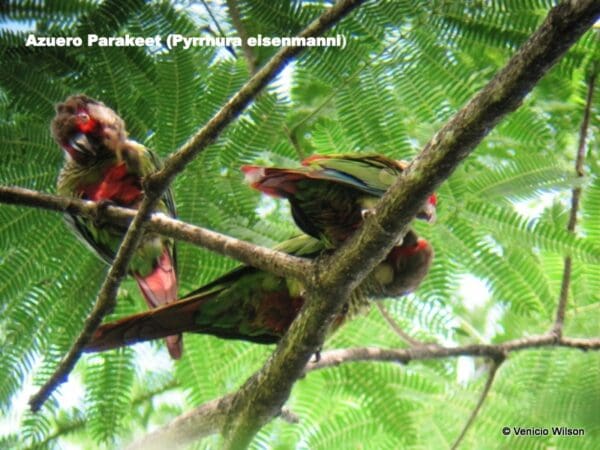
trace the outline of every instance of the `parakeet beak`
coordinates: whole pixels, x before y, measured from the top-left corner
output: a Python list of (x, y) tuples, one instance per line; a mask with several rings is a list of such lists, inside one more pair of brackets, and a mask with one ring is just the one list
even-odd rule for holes
[(425, 220), (430, 223), (435, 223), (436, 219), (437, 219), (436, 208), (433, 204), (429, 203), (427, 203), (427, 204), (422, 210), (419, 215), (419, 218), (423, 218)]
[(434, 223), (437, 217), (436, 212), (437, 200), (437, 196), (434, 192), (428, 199), (426, 203), (422, 208), (417, 215), (418, 218), (425, 220), (430, 223)]
[(71, 139), (68, 142), (69, 147), (79, 154), (80, 156), (89, 155), (95, 155), (96, 153), (94, 149), (93, 145), (91, 145), (86, 135), (82, 133), (77, 134)]
[(426, 221), (430, 223), (434, 223), (437, 219), (437, 215), (436, 211), (435, 206), (432, 205), (428, 205), (426, 213), (427, 214)]

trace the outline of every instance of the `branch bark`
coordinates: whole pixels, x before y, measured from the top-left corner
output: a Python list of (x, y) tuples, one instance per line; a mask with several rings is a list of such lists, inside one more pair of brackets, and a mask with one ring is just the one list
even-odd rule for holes
[[(584, 169), (586, 142), (588, 131), (590, 115), (597, 73), (595, 68), (588, 82), (588, 87), (584, 112), (580, 129), (578, 147), (575, 162), (575, 171), (578, 178), (584, 177)], [(561, 336), (563, 328), (571, 281), (572, 269), (572, 256), (565, 256), (564, 263), (561, 287), (553, 331), (557, 336)], [(579, 185), (572, 190), (571, 206), (567, 230), (574, 234), (577, 222), (577, 217), (582, 189)]]
[(578, 2), (565, 2), (552, 9), (541, 26), (487, 85), (440, 130), (382, 198), (372, 216), (368, 217), (359, 231), (331, 257), (318, 262), (312, 274), (305, 306), (263, 368), (253, 375), (234, 395), (230, 415), (225, 426), (225, 449), (246, 448), (259, 428), (273, 417), (287, 399), (295, 381), (301, 375), (310, 356), (322, 345), (328, 325), (350, 293), (385, 255), (431, 193), (448, 178), (459, 164), (504, 116), (518, 107), (525, 96), (544, 74), (595, 21), (600, 13), (600, 1), (583, 0)]
[(159, 450), (167, 448), (172, 449), (181, 448), (201, 438), (218, 432), (224, 425), (228, 410), (231, 406), (233, 394), (230, 394), (208, 402), (186, 413), (181, 415), (165, 426), (153, 432), (147, 434), (127, 447), (127, 450)]
[[(511, 352), (547, 347), (556, 348), (561, 347), (577, 349), (585, 351), (600, 351), (600, 338), (584, 339), (564, 337), (557, 341), (553, 334), (547, 334), (508, 341), (502, 344), (490, 345), (469, 345), (458, 347), (443, 347), (435, 345), (427, 345), (405, 349), (388, 349), (369, 347), (331, 350), (322, 353), (319, 362), (310, 362), (305, 366), (303, 374), (308, 374), (312, 371), (336, 367), (343, 364), (354, 362), (388, 362), (406, 364), (413, 361), (465, 356), (480, 357), (488, 357), (495, 361), (499, 361)], [(182, 447), (209, 435), (219, 432), (222, 428), (231, 405), (233, 394), (229, 394), (221, 398), (210, 401), (180, 416), (167, 425), (130, 444), (127, 450), (149, 450)]]
[[(264, 67), (251, 78), (210, 120), (177, 151), (166, 159), (163, 169), (144, 180), (144, 198), (139, 207), (119, 248), (114, 261), (101, 287), (92, 313), (85, 321), (84, 328), (67, 354), (60, 363), (55, 371), (37, 393), (32, 396), (29, 402), (32, 411), (37, 411), (56, 388), (66, 380), (79, 358), (83, 349), (106, 314), (113, 308), (119, 286), (127, 272), (127, 267), (140, 241), (151, 213), (157, 204), (162, 195), (176, 176), (208, 145), (213, 142), (222, 130), (237, 117), (262, 89), (279, 73), (292, 57), (301, 52), (302, 47), (284, 47), (275, 54)], [(300, 37), (313, 37), (321, 34), (360, 4), (363, 0), (341, 0), (326, 11), (299, 34)]]
[[(257, 245), (177, 220), (161, 214), (152, 214), (146, 224), (147, 229), (179, 240), (188, 242), (261, 269), (282, 276), (304, 280), (311, 266), (311, 261)], [(53, 195), (18, 187), (12, 187), (0, 186), (0, 203), (28, 206), (67, 213), (77, 214), (90, 219), (106, 218), (113, 222), (127, 226), (135, 216), (135, 210), (113, 206), (107, 206), (100, 209), (95, 202)]]

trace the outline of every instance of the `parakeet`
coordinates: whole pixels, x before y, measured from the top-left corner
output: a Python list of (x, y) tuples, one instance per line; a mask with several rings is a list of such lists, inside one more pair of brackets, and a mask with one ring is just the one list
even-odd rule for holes
[[(51, 128), (54, 138), (64, 151), (65, 160), (57, 181), (57, 192), (61, 195), (117, 205), (134, 209), (138, 207), (143, 197), (142, 181), (144, 177), (157, 171), (161, 167), (158, 158), (146, 147), (128, 138), (123, 120), (110, 108), (98, 101), (83, 95), (74, 95), (57, 105)], [(177, 300), (177, 285), (175, 244), (172, 239), (153, 233), (146, 232), (130, 263), (129, 272), (135, 279), (149, 307), (155, 308)], [(127, 229), (111, 223), (100, 223), (77, 216), (68, 214), (64, 217), (75, 232), (101, 259), (110, 264)], [(166, 192), (156, 210), (175, 217), (175, 207), (171, 192)], [(170, 355), (176, 359), (181, 356), (182, 348), (181, 336), (174, 335), (167, 338), (167, 344)]]
[[(273, 197), (282, 197), (290, 202), (292, 215), (296, 223), (305, 233), (325, 241), (329, 247), (336, 247), (345, 240), (362, 224), (365, 213), (373, 209), (379, 199), (408, 165), (406, 161), (398, 161), (379, 155), (340, 154), (341, 155), (314, 155), (301, 162), (306, 167), (298, 168), (270, 168), (252, 165), (247, 165), (242, 167), (247, 182), (254, 188)], [(434, 221), (437, 198), (434, 193), (421, 208), (416, 217), (430, 221)]]
[[(275, 343), (281, 338), (297, 315), (304, 303), (304, 289), (299, 281), (282, 277), (248, 266), (242, 266), (191, 293), (179, 301), (154, 310), (130, 316), (99, 327), (85, 351), (101, 351), (169, 335), (176, 333), (191, 332), (208, 334), (223, 338), (244, 340), (259, 343)], [(378, 298), (404, 295), (414, 290), (426, 275), (432, 260), (433, 252), (430, 245), (410, 231), (401, 245), (395, 247), (354, 292), (342, 311), (334, 318), (330, 332), (338, 328), (346, 319), (359, 313), (369, 305), (368, 297)], [(313, 258), (325, 251), (323, 242), (305, 235), (281, 243), (278, 249), (299, 256)]]

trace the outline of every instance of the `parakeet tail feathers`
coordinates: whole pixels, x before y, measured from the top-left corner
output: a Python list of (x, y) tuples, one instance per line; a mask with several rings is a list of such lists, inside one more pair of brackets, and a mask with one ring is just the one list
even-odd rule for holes
[[(144, 277), (138, 274), (133, 274), (143, 295), (148, 305), (152, 309), (177, 301), (177, 280), (169, 249), (166, 246), (157, 264), (150, 274)], [(182, 352), (182, 341), (181, 336), (169, 336), (166, 341), (169, 352), (173, 359), (180, 359)]]

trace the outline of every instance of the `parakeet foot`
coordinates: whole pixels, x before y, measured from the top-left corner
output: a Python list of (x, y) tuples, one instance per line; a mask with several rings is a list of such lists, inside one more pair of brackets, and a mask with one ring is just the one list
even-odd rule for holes
[(321, 354), (322, 348), (318, 348), (315, 353), (314, 356), (314, 360), (311, 362), (315, 363), (318, 363), (321, 359)]
[(98, 228), (102, 228), (108, 223), (110, 222), (110, 219), (106, 217), (106, 211), (109, 206), (119, 206), (111, 200), (107, 199), (102, 199), (97, 202), (97, 206), (96, 217), (94, 218), (93, 225)]
[(368, 217), (376, 215), (373, 209), (362, 209), (361, 212), (361, 216), (363, 220), (366, 220)]

